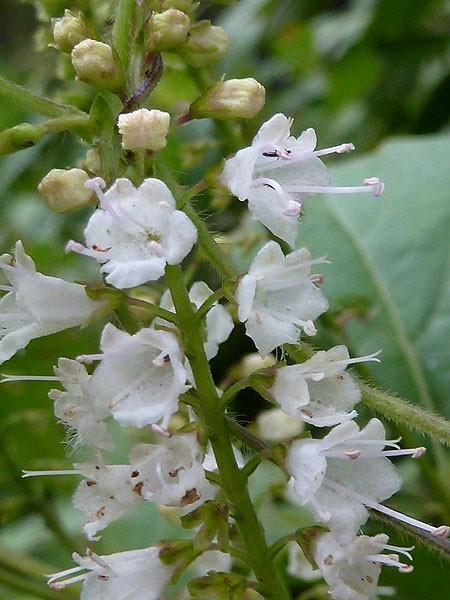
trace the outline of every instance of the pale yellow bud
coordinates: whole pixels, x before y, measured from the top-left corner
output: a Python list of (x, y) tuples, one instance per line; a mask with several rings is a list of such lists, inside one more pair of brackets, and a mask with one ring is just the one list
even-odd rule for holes
[(279, 441), (300, 435), (303, 431), (304, 425), (302, 421), (288, 415), (278, 408), (272, 408), (258, 414), (255, 423), (257, 434), (262, 439), (270, 441)]
[(187, 41), (176, 50), (186, 63), (195, 67), (202, 67), (210, 65), (219, 61), (225, 54), (228, 48), (228, 36), (223, 28), (211, 25), (210, 21), (204, 20), (196, 23), (191, 27)]
[(72, 63), (77, 75), (78, 79), (86, 83), (93, 84), (111, 91), (118, 91), (123, 85), (123, 79), (119, 63), (115, 56), (111, 47), (105, 43), (90, 39), (85, 39), (74, 47), (71, 54)]
[(259, 369), (268, 368), (276, 364), (276, 360), (274, 356), (270, 354), (264, 358), (261, 358), (260, 354), (255, 352), (247, 355), (243, 357), (239, 366), (239, 378), (247, 378)]
[(53, 169), (43, 178), (38, 186), (38, 190), (41, 196), (52, 211), (59, 213), (63, 213), (80, 208), (88, 204), (95, 196), (92, 190), (86, 189), (84, 185), (90, 178), (86, 172), (78, 168), (74, 168), (69, 170), (61, 169)]
[(201, 97), (194, 101), (190, 108), (190, 112), (194, 118), (236, 119), (248, 119), (253, 117), (263, 108), (265, 101), (265, 89), (259, 82), (252, 78), (236, 79), (221, 81), (208, 88)]
[(172, 8), (161, 13), (154, 13), (148, 23), (147, 34), (147, 49), (152, 52), (159, 52), (172, 50), (184, 43), (186, 40), (191, 26), (191, 22), (189, 16), (177, 9)]
[(54, 40), (57, 48), (63, 52), (68, 53), (72, 51), (73, 47), (90, 36), (89, 31), (82, 13), (75, 13), (69, 10), (65, 10), (63, 18), (52, 19)]
[(157, 151), (165, 148), (167, 141), (167, 136), (170, 124), (170, 117), (169, 113), (154, 109), (150, 110), (143, 108), (132, 112), (119, 115), (118, 120), (118, 127), (119, 131), (122, 136), (122, 148), (130, 150), (148, 149)]

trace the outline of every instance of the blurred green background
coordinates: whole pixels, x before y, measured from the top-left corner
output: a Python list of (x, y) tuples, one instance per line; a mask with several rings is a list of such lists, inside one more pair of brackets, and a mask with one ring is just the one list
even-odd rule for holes
[[(332, 309), (323, 321), (317, 344), (347, 343), (354, 355), (382, 349), (384, 366), (370, 372), (376, 381), (431, 410), (449, 416), (450, 352), (450, 271), (449, 267), (450, 191), (450, 4), (444, 0), (242, 0), (229, 7), (204, 1), (196, 13), (224, 27), (230, 37), (230, 51), (212, 71), (214, 77), (256, 77), (267, 89), (267, 103), (259, 117), (242, 125), (248, 141), (263, 121), (278, 111), (295, 118), (294, 134), (308, 127), (316, 128), (320, 147), (353, 140), (361, 157), (329, 160), (335, 182), (359, 185), (364, 177), (378, 175), (387, 183), (386, 191), (380, 200), (357, 199), (313, 200), (306, 208), (307, 219), (300, 229), (299, 244), (308, 246), (317, 255), (326, 254), (333, 264), (326, 269), (326, 290)], [(86, 547), (79, 530), (81, 518), (69, 504), (76, 478), (20, 480), (21, 468), (68, 468), (71, 464), (65, 455), (63, 427), (56, 425), (46, 383), (26, 383), (0, 386), (0, 581), (28, 581), (21, 592), (0, 583), (0, 598), (22, 600), (46, 597), (28, 586), (41, 581), (39, 572), (69, 568), (71, 549)], [(0, 251), (10, 251), (15, 240), (21, 238), (42, 272), (75, 280), (96, 280), (96, 266), (83, 258), (62, 254), (67, 238), (80, 239), (90, 209), (64, 216), (52, 214), (36, 194), (37, 183), (51, 168), (73, 166), (88, 150), (66, 133), (45, 139), (35, 147), (0, 159)], [(34, 2), (0, 1), (0, 74), (37, 92), (86, 109), (96, 93), (84, 84), (63, 82), (64, 73), (71, 77), (70, 66), (48, 44), (51, 40), (48, 18), (61, 16), (68, 3), (58, 0)], [(450, 482), (447, 453), (434, 447), (420, 466), (401, 463), (406, 489), (392, 505), (431, 521), (450, 519)], [(59, 355), (72, 357), (95, 349), (101, 325), (83, 332), (69, 331), (36, 341), (1, 368), (7, 373), (50, 374)], [(174, 136), (165, 155), (185, 182), (199, 180), (206, 167), (223, 157), (209, 121), (190, 124)], [(179, 528), (160, 519), (153, 505), (141, 509), (111, 526), (104, 534), (97, 551), (105, 553), (145, 546), (162, 537), (179, 536)], [(411, 575), (386, 574), (382, 580), (398, 587), (394, 599), (421, 600), (432, 591), (435, 598), (445, 600), (449, 585), (448, 564), (418, 548), (415, 552), (417, 570)], [(175, 103), (190, 103), (198, 94), (195, 81), (173, 56), (167, 55), (165, 78), (155, 93), (154, 106), (172, 110)], [(301, 525), (303, 515), (292, 515), (292, 507), (261, 495), (262, 514), (271, 538)], [(235, 258), (244, 269), (267, 234), (253, 223), (250, 231), (236, 237)], [(219, 380), (250, 346), (236, 332), (213, 364)], [(41, 119), (0, 98), (0, 127), (4, 129), (23, 121), (36, 122)], [(83, 0), (69, 6), (82, 10), (100, 26), (107, 26), (112, 3)], [(263, 405), (249, 394), (239, 398), (233, 409), (248, 422)], [(272, 471), (258, 470), (254, 477), (255, 495), (278, 486)], [(144, 438), (132, 432), (112, 460), (126, 459), (129, 444)], [(229, 231), (236, 222), (232, 206), (217, 223)], [(418, 443), (413, 433), (392, 428), (392, 435), (403, 434), (406, 443)], [(292, 578), (293, 592), (301, 594), (304, 585)], [(25, 554), (45, 563), (45, 567), (24, 561)]]

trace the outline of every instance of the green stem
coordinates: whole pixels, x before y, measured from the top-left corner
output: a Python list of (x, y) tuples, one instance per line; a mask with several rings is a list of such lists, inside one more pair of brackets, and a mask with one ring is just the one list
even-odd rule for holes
[(238, 381), (233, 384), (229, 387), (228, 387), (221, 397), (220, 400), (221, 407), (224, 409), (232, 402), (235, 397), (240, 391), (249, 387), (250, 383), (248, 379), (244, 379), (239, 381)]
[(130, 55), (131, 41), (135, 34), (134, 27), (135, 21), (134, 17), (136, 8), (136, 0), (120, 0), (117, 7), (112, 33), (112, 39), (113, 45), (120, 59), (124, 74), (128, 69)]
[(176, 325), (177, 323), (177, 317), (174, 313), (163, 308), (148, 301), (142, 299), (127, 297), (126, 301), (128, 305), (146, 309), (150, 311), (155, 315), (167, 321)]
[(84, 113), (79, 114), (69, 114), (45, 121), (39, 124), (45, 134), (53, 134), (68, 130), (79, 128), (84, 128), (90, 126), (90, 116)]
[(197, 229), (199, 242), (212, 265), (221, 275), (227, 279), (233, 279), (237, 277), (239, 273), (230, 260), (223, 252), (218, 245), (209, 231), (206, 224), (199, 216), (188, 200), (192, 199), (192, 194), (185, 192), (175, 179), (166, 164), (156, 156), (155, 165), (156, 172), (161, 174), (163, 180), (168, 186), (175, 198), (178, 209), (182, 209), (195, 225)]
[(204, 318), (212, 307), (213, 307), (216, 302), (224, 296), (224, 291), (220, 288), (210, 295), (198, 309), (196, 313), (198, 319), (200, 320)]
[(205, 353), (203, 343), (199, 333), (198, 322), (186, 289), (180, 267), (167, 265), (166, 270), (166, 277), (176, 310), (181, 329), (186, 337), (186, 353), (191, 365), (200, 402), (198, 415), (204, 427), (213, 448), (222, 482), (223, 489), (230, 505), (232, 513), (247, 553), (247, 559), (250, 567), (254, 572), (261, 586), (261, 592), (266, 598), (274, 600), (287, 600), (289, 596), (288, 590), (268, 554), (268, 549), (263, 530), (257, 518), (246, 484), (246, 479), (236, 462), (225, 417), (218, 396)]
[(190, 204), (186, 204), (183, 210), (195, 225), (198, 233), (198, 240), (204, 251), (208, 257), (213, 267), (223, 276), (227, 279), (233, 279), (238, 276), (238, 272), (230, 260), (222, 251), (212, 236), (203, 220), (199, 216), (195, 210)]
[(0, 94), (15, 104), (19, 105), (23, 108), (32, 113), (37, 113), (47, 117), (54, 118), (70, 115), (83, 115), (84, 113), (71, 106), (59, 104), (35, 94), (23, 87), (0, 77)]
[(362, 392), (362, 402), (371, 409), (389, 419), (399, 424), (414, 428), (423, 433), (427, 433), (442, 442), (443, 444), (450, 445), (450, 423), (443, 418), (407, 401), (370, 386), (359, 380), (353, 375), (357, 382)]

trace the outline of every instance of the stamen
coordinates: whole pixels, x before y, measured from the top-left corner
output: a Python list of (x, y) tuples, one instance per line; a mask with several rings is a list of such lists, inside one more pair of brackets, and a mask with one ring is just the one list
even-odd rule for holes
[(54, 376), (42, 376), (34, 375), (36, 376), (26, 375), (10, 375), (1, 373), (2, 380), (0, 378), (0, 384), (3, 383), (19, 381), (46, 381), (59, 382), (61, 378)]
[(100, 177), (95, 177), (85, 182), (85, 187), (90, 190), (94, 191), (98, 198), (102, 209), (109, 214), (116, 220), (120, 221), (122, 218), (115, 210), (106, 198), (106, 197), (102, 190), (106, 187), (105, 181)]
[(100, 361), (104, 359), (105, 358), (105, 354), (100, 353), (98, 354), (89, 354), (91, 355), (86, 354), (80, 355), (76, 357), (76, 361), (82, 363), (90, 364), (95, 361)]
[(287, 208), (283, 211), (283, 215), (286, 216), (298, 216), (301, 212), (302, 205), (296, 201), (294, 200), (290, 200), (289, 199)]
[(66, 245), (65, 249), (65, 253), (74, 252), (86, 256), (93, 258), (102, 262), (107, 260), (106, 253), (111, 249), (109, 248), (102, 250), (94, 249), (86, 247), (80, 243), (73, 240), (70, 240)]
[(64, 475), (80, 475), (83, 473), (78, 470), (49, 470), (45, 471), (31, 470), (22, 470), (22, 478), (25, 478), (37, 476), (45, 476), (49, 475), (52, 476), (57, 475), (55, 476)]
[(314, 283), (316, 285), (322, 285), (324, 281), (324, 276), (321, 274), (311, 274), (309, 277), (313, 284)]
[(325, 487), (349, 497), (353, 498), (362, 504), (377, 511), (431, 534), (433, 537), (445, 538), (450, 535), (450, 527), (446, 525), (442, 525), (438, 527), (433, 526), (403, 514), (393, 509), (387, 507), (376, 502), (371, 499), (360, 494), (351, 489), (325, 478), (324, 483)]
[(349, 451), (345, 451), (345, 455), (349, 458), (353, 460), (359, 458), (360, 454), (361, 454), (360, 451), (356, 450), (347, 450)]
[(160, 425), (156, 424), (152, 424), (151, 427), (154, 433), (162, 437), (168, 438), (172, 436), (171, 435), (169, 431), (165, 428)]
[(14, 287), (10, 285), (0, 285), (0, 290), (3, 291), (10, 292), (14, 290)]
[(384, 184), (377, 178), (370, 178), (365, 180), (363, 186), (344, 186), (340, 187), (332, 186), (297, 185), (291, 186), (284, 186), (284, 191), (288, 193), (333, 194), (347, 194), (372, 192), (375, 197), (379, 197), (382, 193), (384, 189)]

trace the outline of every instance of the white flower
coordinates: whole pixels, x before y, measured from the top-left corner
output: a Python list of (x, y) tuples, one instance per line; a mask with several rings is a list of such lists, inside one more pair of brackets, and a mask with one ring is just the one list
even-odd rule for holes
[(132, 450), (130, 456), (130, 462), (132, 469), (132, 475), (133, 487), (144, 499), (168, 506), (186, 507), (190, 510), (209, 499), (213, 498), (217, 490), (206, 478), (202, 463), (203, 459), (203, 451), (197, 442), (195, 433), (174, 435), (157, 445), (147, 444), (138, 444)]
[[(401, 562), (399, 554), (405, 555), (408, 559), (413, 560), (409, 552), (413, 548), (405, 548), (388, 545), (388, 535), (380, 534), (371, 537), (363, 535), (356, 537), (344, 546), (336, 540), (330, 532), (318, 535), (313, 544), (312, 550), (314, 558), (325, 580), (330, 587), (330, 594), (333, 600), (376, 600), (380, 591), (377, 585), (382, 565), (394, 566), (402, 573), (410, 573), (414, 567)], [(390, 554), (382, 554), (382, 550), (388, 550)]]
[[(419, 458), (426, 451), (423, 447), (401, 450), (395, 442), (386, 441), (384, 427), (378, 419), (372, 419), (361, 431), (355, 422), (348, 421), (336, 426), (322, 439), (303, 439), (292, 443), (286, 458), (286, 466), (293, 478), (292, 487), (297, 501), (311, 509), (317, 519), (326, 524), (339, 542), (348, 542), (366, 521), (368, 517), (367, 507), (383, 512), (428, 531), (434, 535), (443, 537), (448, 534), (448, 527), (432, 527), (382, 506), (379, 502), (390, 497), (401, 488), (401, 479), (397, 471), (387, 457), (393, 456), (410, 455), (414, 458)], [(393, 449), (384, 450), (385, 445)]]
[[(220, 344), (224, 342), (229, 336), (233, 328), (233, 322), (231, 316), (223, 306), (216, 301), (209, 310), (205, 318), (206, 332), (205, 351), (207, 359), (210, 360), (217, 355)], [(213, 293), (206, 283), (199, 281), (193, 284), (190, 289), (189, 294), (190, 299), (197, 309), (210, 297)], [(160, 302), (160, 306), (165, 309), (174, 312), (174, 306), (169, 290), (166, 290), (162, 296)], [(152, 326), (164, 325), (166, 327), (173, 327), (173, 325), (161, 318), (157, 317), (152, 321)]]
[(260, 221), (273, 233), (291, 245), (295, 242), (299, 216), (303, 202), (313, 194), (322, 193), (339, 193), (372, 192), (377, 196), (383, 192), (383, 184), (376, 178), (366, 179), (363, 186), (352, 188), (338, 188), (329, 186), (330, 179), (329, 172), (318, 157), (333, 153), (344, 153), (355, 149), (352, 143), (346, 143), (322, 150), (316, 151), (316, 135), (314, 129), (307, 129), (297, 138), (290, 136), (290, 128), (292, 121), (282, 114), (276, 114), (260, 128), (250, 147), (241, 150), (233, 157), (227, 160), (222, 175), (223, 184), (241, 200), (248, 199), (249, 208), (254, 218)]
[(49, 586), (58, 590), (63, 589), (68, 585), (82, 581), (83, 583), (80, 600), (159, 600), (173, 572), (173, 567), (164, 565), (159, 558), (159, 550), (156, 546), (148, 548), (100, 556), (88, 549), (86, 557), (81, 557), (78, 553), (73, 553), (73, 559), (79, 566), (51, 575), (48, 581)]
[(166, 331), (144, 328), (134, 335), (121, 331), (111, 324), (107, 324), (102, 334), (100, 343), (103, 354), (82, 356), (78, 360), (101, 360), (101, 364), (95, 370), (91, 379), (91, 389), (101, 406), (107, 402), (113, 417), (122, 425), (132, 425), (138, 427), (157, 424), (166, 429), (172, 415), (178, 410), (178, 397), (188, 389), (186, 382), (186, 371), (183, 365), (183, 357), (175, 335)]
[(272, 395), (286, 414), (303, 420), (316, 426), (332, 426), (355, 417), (356, 413), (353, 408), (360, 400), (362, 393), (349, 374), (344, 372), (349, 364), (372, 361), (379, 362), (375, 354), (358, 358), (351, 359), (346, 346), (337, 346), (327, 351), (320, 351), (308, 360), (301, 364), (287, 366), (277, 369), (274, 383), (270, 390)]
[(146, 179), (137, 190), (128, 179), (118, 179), (105, 195), (100, 191), (105, 184), (99, 177), (87, 183), (96, 191), (101, 205), (91, 217), (85, 230), (86, 247), (72, 241), (67, 246), (67, 251), (72, 250), (94, 258), (102, 264), (101, 271), (107, 274), (106, 281), (117, 288), (128, 288), (158, 279), (163, 275), (166, 264), (174, 265), (180, 263), (191, 250), (197, 239), (197, 230), (191, 221), (183, 212), (176, 210), (175, 200), (166, 185), (158, 179)]
[(79, 473), (87, 478), (80, 483), (73, 497), (73, 506), (85, 514), (83, 530), (89, 541), (97, 541), (96, 533), (104, 529), (112, 522), (130, 511), (141, 501), (141, 497), (137, 491), (131, 478), (131, 469), (129, 465), (104, 465), (99, 463), (93, 464), (88, 463), (74, 465), (77, 470), (73, 473)]
[(324, 263), (323, 259), (311, 260), (307, 249), (299, 249), (285, 256), (277, 243), (269, 241), (258, 253), (251, 265), (248, 274), (243, 277), (238, 287), (236, 296), (239, 307), (238, 314), (240, 321), (245, 322), (247, 335), (251, 337), (262, 356), (266, 355), (277, 346), (286, 343), (296, 343), (302, 330), (308, 335), (315, 335), (316, 330), (312, 321), (328, 309), (328, 304), (326, 298), (310, 279), (311, 266), (318, 263)]
[(110, 411), (107, 403), (100, 404), (100, 399), (98, 395), (92, 393), (90, 385), (91, 376), (87, 372), (84, 366), (76, 361), (65, 358), (60, 358), (54, 370), (58, 380), (62, 384), (66, 391), (53, 389), (49, 392), (49, 396), (54, 402), (54, 415), (68, 428), (67, 443), (75, 450), (80, 446), (85, 445), (95, 449), (110, 450), (114, 449), (114, 443), (111, 435), (107, 430), (104, 420), (110, 416)]
[(57, 278), (46, 276), (36, 271), (34, 261), (25, 253), (22, 243), (18, 241), (15, 247), (15, 259), (6, 253), (0, 257), (0, 269), (4, 271), (11, 285), (1, 285), (0, 289), (8, 292), (0, 301), (0, 364), (12, 357), (18, 350), (24, 348), (32, 339), (58, 332), (71, 327), (83, 324), (90, 319), (101, 304), (89, 299), (83, 286)]

